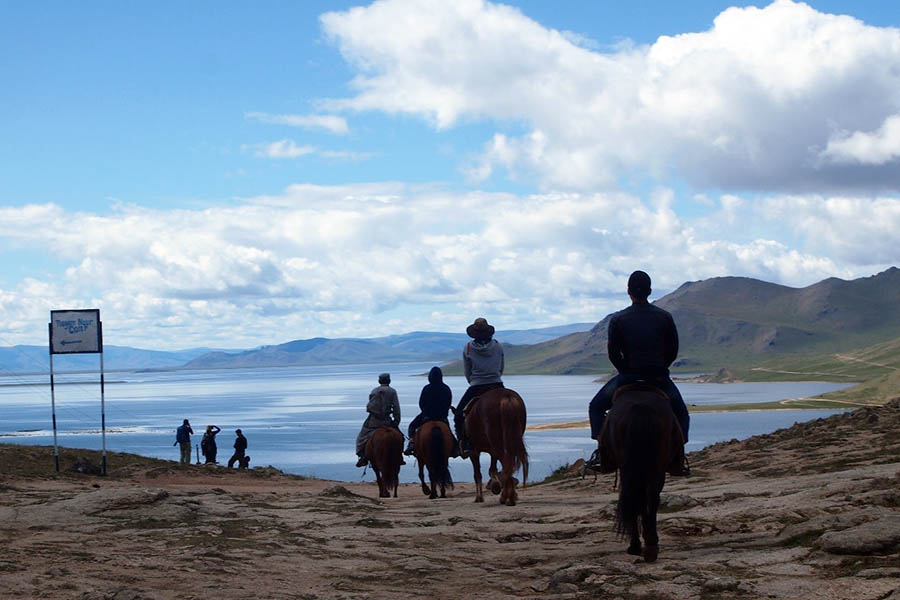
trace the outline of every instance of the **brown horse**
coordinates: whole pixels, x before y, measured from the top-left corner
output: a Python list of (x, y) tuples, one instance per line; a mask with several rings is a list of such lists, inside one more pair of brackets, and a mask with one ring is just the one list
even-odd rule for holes
[[(489, 472), (491, 478), (490, 485), (493, 492), (500, 491), (500, 502), (509, 506), (515, 505), (517, 500), (515, 473), (521, 466), (523, 474), (523, 483), (527, 481), (528, 467), (528, 457), (523, 438), (526, 425), (526, 408), (523, 400), (515, 391), (505, 388), (497, 388), (488, 391), (471, 401), (466, 411), (465, 426), (467, 434), (472, 444), (473, 451), (470, 457), (473, 467), (476, 486), (476, 502), (484, 502), (483, 495), (480, 456), (480, 452), (487, 452), (492, 457)], [(498, 474), (496, 465), (499, 459), (502, 469)]]
[[(616, 514), (616, 530), (619, 535), (630, 537), (629, 554), (643, 556), (646, 562), (654, 562), (658, 555), (657, 513), (668, 467), (683, 441), (681, 430), (671, 409), (668, 397), (653, 386), (639, 383), (621, 387), (617, 392), (602, 435), (605, 443), (611, 447), (620, 473), (620, 490)], [(643, 532), (644, 546), (642, 550), (640, 536)]]
[[(440, 497), (445, 499), (445, 488), (449, 486), (452, 490), (453, 483), (449, 469), (449, 458), (453, 445), (453, 440), (448, 424), (442, 421), (428, 421), (417, 429), (414, 442), (419, 471), (419, 476), (424, 494), (431, 499), (437, 498), (436, 487), (440, 487)], [(430, 488), (425, 483), (423, 468), (427, 467), (430, 483)]]
[(390, 490), (393, 489), (393, 496), (397, 498), (397, 492), (399, 481), (399, 473), (402, 462), (403, 436), (399, 430), (393, 427), (384, 426), (377, 429), (366, 443), (365, 454), (369, 459), (376, 476), (380, 497), (390, 497)]

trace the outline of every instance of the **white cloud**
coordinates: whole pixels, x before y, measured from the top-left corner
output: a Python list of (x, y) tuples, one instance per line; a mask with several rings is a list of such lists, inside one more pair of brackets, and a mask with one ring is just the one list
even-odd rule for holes
[[(352, 82), (356, 95), (325, 104), (335, 110), (378, 111), (419, 115), (441, 130), (463, 121), (484, 120), (496, 123), (498, 133), (485, 144), (480, 159), (466, 169), (471, 177), (485, 178), (502, 168), (517, 178), (533, 177), (548, 189), (589, 189), (613, 185), (622, 175), (649, 170), (659, 175), (674, 169), (695, 186), (768, 190), (900, 189), (897, 134), (892, 117), (900, 113), (900, 29), (869, 26), (852, 17), (823, 14), (805, 4), (779, 0), (764, 8), (730, 8), (719, 14), (710, 30), (660, 38), (650, 46), (622, 45), (608, 52), (598, 51), (564, 33), (544, 27), (512, 7), (475, 0), (384, 0), (365, 6), (321, 16), (323, 29), (358, 73)], [(509, 133), (506, 124), (530, 126), (524, 135)]]
[(865, 132), (857, 131), (851, 134), (843, 134), (830, 140), (826, 148), (821, 154), (822, 158), (837, 163), (854, 163), (872, 165), (883, 165), (900, 157), (900, 115), (892, 115), (886, 119), (880, 128), (874, 132)]
[(254, 152), (255, 156), (259, 157), (281, 159), (291, 159), (316, 153), (315, 147), (308, 145), (299, 146), (292, 140), (284, 139), (279, 141), (266, 144), (260, 144), (256, 146)]
[(253, 111), (246, 113), (245, 118), (254, 119), (264, 123), (284, 125), (295, 127), (314, 129), (323, 129), (335, 134), (344, 134), (348, 133), (349, 129), (346, 118), (335, 115), (312, 114), (308, 115), (284, 114), (277, 114), (275, 115), (263, 112)]
[(623, 305), (626, 276), (637, 267), (649, 271), (660, 294), (687, 281), (725, 275), (744, 275), (791, 285), (806, 285), (833, 275), (846, 278), (871, 274), (896, 262), (900, 252), (894, 233), (900, 226), (900, 200), (888, 197), (871, 200), (838, 197), (775, 196), (756, 203), (726, 195), (703, 216), (687, 219), (673, 212), (673, 192), (660, 188), (646, 200), (624, 193), (552, 193), (522, 196), (505, 193), (455, 193), (436, 188), (383, 183), (338, 186), (294, 185), (278, 196), (263, 196), (203, 210), (156, 210), (120, 204), (111, 215), (70, 212), (52, 204), (0, 208), (0, 239), (20, 247), (48, 250), (60, 266), (61, 275), (33, 276), (10, 289), (0, 289), (0, 317), (8, 324), (7, 337), (16, 342), (43, 340), (48, 310), (62, 306), (98, 306), (103, 310), (105, 329), (116, 343), (157, 347), (219, 346), (244, 347), (317, 335), (353, 337), (399, 333), (389, 322), (410, 330), (459, 330), (476, 314), (484, 314), (501, 327), (514, 328), (597, 320)]

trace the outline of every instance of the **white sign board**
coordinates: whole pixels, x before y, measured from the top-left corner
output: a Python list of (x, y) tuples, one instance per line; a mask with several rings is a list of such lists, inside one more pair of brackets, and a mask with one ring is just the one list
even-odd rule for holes
[(102, 353), (102, 336), (99, 309), (86, 309), (84, 310), (67, 310), (51, 311), (51, 320), (49, 325), (50, 349), (50, 354), (89, 353)]

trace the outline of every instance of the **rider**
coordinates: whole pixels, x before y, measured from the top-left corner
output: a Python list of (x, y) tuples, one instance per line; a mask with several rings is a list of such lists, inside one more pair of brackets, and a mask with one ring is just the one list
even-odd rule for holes
[[(371, 436), (378, 428), (386, 426), (399, 428), (400, 420), (400, 409), (397, 391), (389, 385), (391, 380), (389, 373), (381, 373), (378, 377), (379, 386), (373, 389), (369, 395), (369, 400), (366, 408), (368, 415), (358, 435), (356, 442), (356, 453), (359, 459), (355, 466), (364, 468), (368, 463), (368, 459), (365, 455), (365, 446)], [(406, 464), (402, 460), (400, 464)]]
[[(429, 372), (428, 379), (429, 383), (424, 386), (421, 392), (419, 401), (420, 413), (413, 419), (408, 428), (408, 436), (409, 442), (404, 454), (411, 456), (414, 454), (414, 440), (416, 430), (424, 423), (430, 421), (442, 421), (449, 426), (448, 413), (452, 404), (452, 393), (449, 387), (444, 383), (442, 370), (435, 365)], [(458, 456), (458, 443), (454, 438), (454, 446), (451, 456)]]
[[(678, 351), (678, 336), (674, 321), (670, 313), (647, 302), (651, 291), (651, 280), (648, 274), (638, 270), (629, 276), (627, 292), (632, 301), (631, 306), (614, 314), (609, 321), (608, 334), (608, 353), (610, 361), (618, 371), (599, 391), (590, 402), (589, 411), (592, 438), (598, 441), (598, 450), (592, 455), (589, 464), (605, 472), (615, 471), (615, 465), (607, 464), (612, 458), (611, 453), (602, 452), (601, 434), (606, 414), (611, 407), (615, 391), (621, 386), (639, 381), (645, 381), (656, 386), (668, 396), (673, 411), (683, 433), (684, 443), (687, 443), (690, 418), (681, 394), (669, 376), (669, 367), (676, 358)], [(674, 475), (686, 475), (690, 473), (685, 461), (683, 451), (676, 457), (668, 470)]]
[(461, 458), (467, 458), (472, 451), (471, 442), (465, 433), (465, 408), (472, 399), (491, 389), (504, 387), (501, 378), (504, 367), (503, 346), (492, 337), (496, 329), (483, 318), (477, 318), (466, 330), (467, 335), (474, 340), (466, 344), (463, 353), (464, 372), (469, 386), (455, 409), (454, 424), (459, 442)]

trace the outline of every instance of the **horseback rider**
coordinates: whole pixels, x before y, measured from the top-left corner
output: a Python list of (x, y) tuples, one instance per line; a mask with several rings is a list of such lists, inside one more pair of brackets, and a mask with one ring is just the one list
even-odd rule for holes
[[(408, 445), (404, 453), (411, 457), (414, 453), (414, 442), (416, 430), (426, 422), (435, 420), (442, 421), (449, 426), (448, 415), (452, 405), (452, 391), (443, 381), (443, 373), (439, 367), (435, 366), (430, 370), (428, 377), (429, 383), (424, 386), (421, 392), (419, 402), (420, 412), (408, 426)], [(451, 456), (458, 456), (458, 443), (454, 438), (454, 446)]]
[[(598, 392), (590, 402), (589, 411), (592, 438), (598, 441), (598, 448), (591, 457), (588, 465), (603, 472), (614, 472), (617, 466), (612, 463), (612, 453), (603, 451), (603, 441), (601, 435), (607, 411), (611, 408), (616, 390), (624, 385), (644, 381), (657, 387), (666, 395), (682, 431), (684, 443), (687, 443), (690, 418), (681, 394), (669, 376), (669, 367), (674, 361), (678, 352), (678, 335), (674, 321), (670, 313), (647, 302), (651, 291), (651, 279), (647, 273), (639, 270), (630, 274), (627, 291), (633, 305), (614, 314), (610, 320), (608, 330), (608, 358), (618, 371)], [(672, 475), (689, 475), (689, 469), (686, 464), (682, 447), (668, 470)]]
[(501, 378), (504, 367), (504, 355), (502, 345), (492, 338), (496, 329), (483, 318), (477, 318), (466, 330), (467, 335), (474, 339), (465, 345), (463, 352), (464, 373), (469, 384), (468, 388), (460, 400), (455, 410), (454, 425), (459, 442), (461, 458), (467, 458), (472, 451), (471, 443), (465, 431), (465, 409), (471, 400), (489, 390), (504, 387)]
[(400, 406), (396, 390), (389, 385), (391, 380), (389, 373), (381, 373), (378, 377), (379, 386), (373, 389), (369, 395), (369, 400), (366, 408), (368, 415), (358, 435), (356, 442), (356, 453), (359, 459), (355, 466), (362, 467), (367, 465), (369, 461), (365, 454), (365, 447), (368, 440), (378, 428), (387, 426), (399, 429), (400, 419)]

